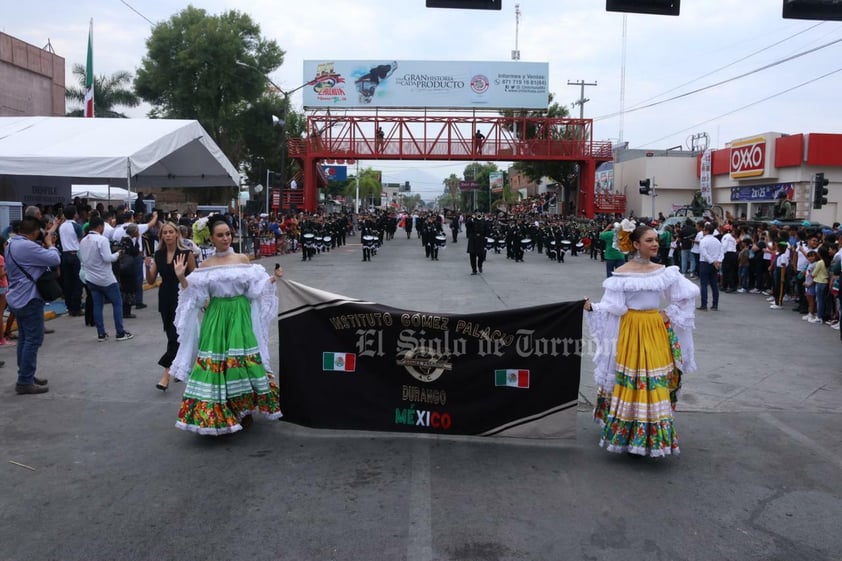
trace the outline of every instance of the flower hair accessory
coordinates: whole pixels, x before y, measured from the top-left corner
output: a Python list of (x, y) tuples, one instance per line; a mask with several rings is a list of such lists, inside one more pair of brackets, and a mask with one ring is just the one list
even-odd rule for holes
[(617, 241), (615, 248), (624, 253), (629, 253), (635, 250), (630, 237), (637, 225), (633, 220), (625, 219), (619, 224), (619, 227), (615, 229)]
[(193, 231), (193, 239), (196, 244), (201, 245), (208, 243), (210, 239), (210, 233), (208, 227), (208, 217), (202, 217), (195, 221), (192, 227)]

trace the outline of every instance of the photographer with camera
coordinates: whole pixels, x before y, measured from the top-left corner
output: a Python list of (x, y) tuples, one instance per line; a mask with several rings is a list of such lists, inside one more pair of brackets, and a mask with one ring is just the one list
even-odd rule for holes
[(15, 389), (17, 394), (36, 394), (49, 392), (46, 379), (35, 377), (38, 351), (43, 342), (44, 332), (44, 301), (35, 283), (51, 267), (58, 267), (61, 262), (61, 257), (55, 245), (55, 233), (62, 220), (54, 222), (45, 233), (43, 247), (36, 242), (42, 233), (40, 219), (30, 216), (26, 216), (21, 220), (19, 233), (12, 237), (6, 249), (6, 266), (9, 283), (7, 301), (9, 308), (16, 316), (18, 327), (18, 344), (17, 348), (18, 376)]

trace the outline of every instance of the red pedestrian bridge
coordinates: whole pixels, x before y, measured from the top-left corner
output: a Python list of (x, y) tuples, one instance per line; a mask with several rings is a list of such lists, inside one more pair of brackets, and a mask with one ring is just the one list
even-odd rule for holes
[[(285, 209), (291, 203), (299, 204), (307, 211), (316, 210), (318, 203), (318, 187), (325, 181), (319, 166), (324, 163), (353, 163), (357, 160), (413, 160), (436, 161), (459, 160), (484, 161), (571, 161), (580, 164), (577, 209), (580, 216), (592, 217), (595, 213), (614, 212), (618, 201), (594, 197), (595, 170), (600, 164), (612, 160), (611, 142), (592, 141), (592, 120), (564, 118), (486, 116), (396, 115), (334, 115), (327, 113), (308, 115), (305, 138), (288, 140), (289, 156), (299, 161), (302, 172), (298, 182), (301, 188), (297, 194), (285, 187), (282, 204)], [(478, 130), (483, 135), (482, 139), (477, 137)]]

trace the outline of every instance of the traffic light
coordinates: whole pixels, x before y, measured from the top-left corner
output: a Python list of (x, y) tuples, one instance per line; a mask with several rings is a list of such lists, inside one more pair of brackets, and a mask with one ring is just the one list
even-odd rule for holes
[(606, 0), (606, 11), (641, 13), (649, 14), (678, 16), (680, 11), (680, 0)]
[(842, 4), (837, 0), (783, 0), (783, 8), (782, 17), (786, 19), (832, 20), (838, 21), (842, 20)]
[(829, 180), (824, 177), (824, 173), (816, 173), (814, 180), (813, 209), (821, 209), (823, 205), (827, 204), (828, 200), (826, 197), (828, 193), (827, 185), (829, 184)]
[(645, 195), (649, 195), (651, 190), (651, 182), (649, 178), (639, 181), (640, 188), (639, 190), (640, 194)]
[(426, 8), (447, 8), (466, 9), (489, 10), (501, 10), (502, 0), (426, 0)]

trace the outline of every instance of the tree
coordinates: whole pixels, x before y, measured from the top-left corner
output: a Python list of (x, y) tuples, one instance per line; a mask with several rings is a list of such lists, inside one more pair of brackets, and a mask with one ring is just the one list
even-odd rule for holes
[[(272, 91), (268, 91), (241, 112), (240, 122), (242, 133), (242, 165), (251, 185), (266, 183), (266, 170), (279, 173), (281, 165), (281, 131), (279, 127), (271, 125), (273, 115), (282, 115), (284, 99)], [(302, 136), (307, 121), (301, 113), (288, 111), (285, 127), (287, 138), (298, 138)], [(287, 169), (284, 177), (289, 180), (295, 177), (298, 167), (294, 160), (287, 158)], [(335, 194), (341, 193), (340, 189)]]
[[(380, 198), (382, 191), (381, 172), (368, 167), (360, 171), (359, 176), (359, 193), (361, 205), (365, 206), (366, 202), (373, 198), (375, 202), (375, 206), (379, 206)], [(346, 197), (354, 200), (356, 196), (356, 177), (352, 176), (349, 180), (345, 193)]]
[(403, 206), (406, 211), (411, 213), (412, 212), (421, 205), (423, 204), (421, 198), (420, 194), (413, 194), (411, 195), (405, 195), (402, 200)]
[[(126, 71), (117, 71), (109, 77), (102, 75), (94, 77), (94, 116), (105, 118), (128, 118), (125, 114), (115, 111), (115, 106), (136, 107), (140, 104), (140, 99), (130, 87), (132, 80), (131, 74)], [(84, 104), (85, 97), (86, 69), (84, 65), (77, 63), (73, 65), (72, 72), (80, 86), (71, 86), (66, 89), (65, 94), (67, 100)], [(66, 116), (79, 117), (84, 116), (84, 108), (79, 108), (68, 112)]]
[(498, 170), (496, 164), (492, 162), (482, 164), (474, 162), (466, 165), (463, 175), (466, 181), (474, 181), (478, 183), (479, 187), (476, 195), (471, 191), (466, 191), (462, 193), (462, 208), (472, 210), (484, 210), (489, 208), (489, 174)]
[[(257, 152), (245, 145), (247, 121), (244, 116), (266, 92), (267, 75), (282, 65), (284, 53), (276, 43), (261, 36), (259, 26), (246, 14), (232, 10), (215, 17), (191, 5), (155, 27), (146, 43), (148, 49), (134, 81), (138, 96), (153, 105), (152, 116), (198, 120), (235, 166)], [(263, 126), (271, 129), (271, 116)]]
[[(524, 174), (532, 180), (537, 181), (544, 177), (549, 177), (570, 189), (575, 189), (577, 185), (577, 168), (575, 163), (567, 161), (520, 161), (513, 165), (514, 169)], [(553, 118), (562, 118), (570, 116), (568, 109), (554, 101), (554, 94), (550, 93), (548, 109), (541, 111), (516, 112), (509, 110), (504, 111), (500, 114), (512, 119), (512, 124), (507, 127), (523, 139), (535, 138), (543, 134), (549, 134), (551, 138), (561, 140), (568, 137), (568, 130), (554, 130), (544, 131), (538, 130), (536, 124), (527, 122), (526, 130), (514, 130), (518, 124), (518, 119), (523, 117), (530, 118), (548, 117)]]
[(442, 208), (448, 208), (452, 210), (459, 210), (460, 206), (460, 180), (457, 175), (452, 173), (449, 177), (443, 180), (444, 192), (439, 201), (439, 206)]

